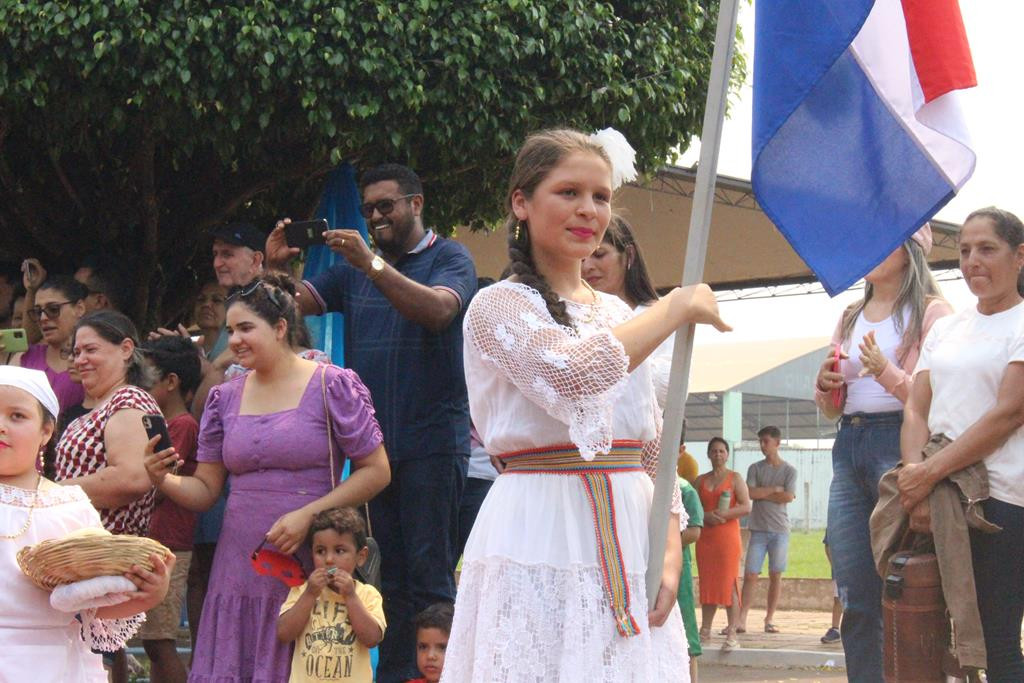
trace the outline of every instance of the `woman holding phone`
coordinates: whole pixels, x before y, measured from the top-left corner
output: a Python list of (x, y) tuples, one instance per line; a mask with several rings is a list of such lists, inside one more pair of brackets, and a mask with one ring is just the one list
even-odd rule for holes
[(815, 399), (824, 416), (841, 421), (833, 451), (833, 478), (830, 490), (827, 534), (831, 551), (834, 577), (845, 604), (841, 632), (850, 681), (882, 681), (882, 651), (881, 580), (876, 571), (870, 545), (869, 518), (878, 498), (878, 483), (882, 475), (900, 462), (900, 433), (904, 406), (913, 385), (912, 375), (925, 337), (935, 320), (952, 313), (930, 272), (926, 258), (932, 244), (931, 227), (927, 224), (865, 276), (865, 296), (844, 310), (833, 336), (832, 346), (816, 377)]
[(159, 406), (146, 389), (150, 384), (148, 371), (138, 345), (138, 334), (131, 320), (117, 311), (105, 310), (91, 313), (80, 320), (72, 337), (72, 351), (86, 397), (93, 407), (86, 413), (69, 424), (58, 442), (56, 460), (56, 480), (61, 484), (81, 486), (99, 512), (105, 528), (115, 534), (147, 535), (154, 499), (153, 489), (145, 470), (142, 455), (148, 440), (142, 419), (145, 414), (160, 414)]
[(67, 276), (50, 276), (39, 286), (38, 291), (33, 290), (34, 297), (32, 306), (24, 313), (40, 330), (43, 339), (24, 352), (13, 355), (9, 364), (44, 371), (58, 398), (62, 411), (81, 403), (84, 395), (82, 386), (74, 381), (69, 373), (71, 361), (65, 349), (77, 323), (85, 313), (85, 299), (88, 295), (88, 290), (84, 285)]
[[(195, 475), (180, 476), (170, 473), (179, 456), (171, 449), (154, 453), (155, 437), (146, 447), (146, 466), (150, 479), (166, 497), (189, 510), (202, 511), (212, 507), (230, 476), (230, 490), (199, 627), (190, 682), (287, 681), (291, 658), (290, 645), (276, 640), (276, 622), (289, 588), (273, 577), (256, 575), (248, 558), (262, 543), (286, 554), (296, 554), (308, 572), (312, 566), (310, 551), (304, 542), (313, 516), (326, 508), (362, 505), (385, 487), (390, 479), (390, 469), (368, 391), (353, 371), (302, 359), (293, 352), (291, 335), (297, 324), (296, 301), (281, 288), (259, 279), (228, 297), (227, 320), (230, 351), (247, 372), (211, 389), (203, 414)], [(337, 484), (344, 458), (351, 460), (352, 475)]]

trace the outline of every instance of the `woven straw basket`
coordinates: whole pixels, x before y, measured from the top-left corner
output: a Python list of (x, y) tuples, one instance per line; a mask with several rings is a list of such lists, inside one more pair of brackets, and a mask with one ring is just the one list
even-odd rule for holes
[(35, 545), (22, 548), (17, 554), (17, 561), (23, 573), (42, 589), (51, 590), (57, 586), (99, 576), (122, 575), (130, 570), (133, 565), (138, 565), (150, 571), (154, 569), (149, 555), (156, 553), (166, 558), (171, 555), (171, 551), (155, 540), (129, 535), (114, 535), (101, 531), (97, 533), (76, 533), (61, 539), (46, 540)]

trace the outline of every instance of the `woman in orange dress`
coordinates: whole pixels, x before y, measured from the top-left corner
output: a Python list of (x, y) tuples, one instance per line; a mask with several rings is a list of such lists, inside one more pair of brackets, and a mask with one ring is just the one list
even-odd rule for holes
[[(722, 633), (727, 637), (722, 650), (729, 650), (739, 646), (736, 626), (740, 608), (738, 586), (739, 565), (742, 551), (739, 519), (751, 512), (751, 502), (745, 480), (737, 473), (726, 468), (730, 446), (720, 437), (714, 437), (708, 443), (708, 455), (713, 470), (698, 477), (695, 484), (704, 509), (704, 528), (696, 544), (702, 614), (701, 641), (710, 639), (712, 623), (719, 604), (727, 607), (728, 625)], [(729, 493), (728, 505), (721, 499), (725, 491)]]

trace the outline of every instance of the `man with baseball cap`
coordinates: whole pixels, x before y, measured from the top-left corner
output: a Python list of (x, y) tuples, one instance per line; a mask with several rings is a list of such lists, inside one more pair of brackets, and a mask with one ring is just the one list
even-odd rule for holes
[(263, 250), (266, 237), (256, 227), (249, 223), (229, 223), (210, 232), (213, 239), (213, 266), (219, 284), (230, 290), (233, 287), (243, 287), (262, 275), (264, 258)]

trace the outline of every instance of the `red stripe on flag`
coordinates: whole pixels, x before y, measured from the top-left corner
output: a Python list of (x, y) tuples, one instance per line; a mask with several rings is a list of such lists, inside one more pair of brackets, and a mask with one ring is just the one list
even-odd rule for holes
[(912, 57), (926, 103), (931, 101), (951, 91), (978, 85), (968, 42), (957, 0), (902, 0)]

